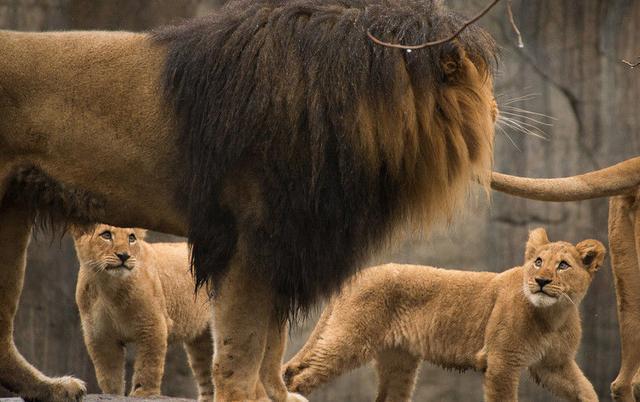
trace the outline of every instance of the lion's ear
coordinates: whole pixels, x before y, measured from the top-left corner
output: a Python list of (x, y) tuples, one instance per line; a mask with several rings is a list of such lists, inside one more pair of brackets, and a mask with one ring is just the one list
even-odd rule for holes
[(537, 228), (537, 229), (530, 231), (528, 240), (526, 245), (525, 254), (525, 262), (535, 257), (536, 252), (538, 248), (544, 245), (550, 243), (545, 229), (541, 228)]
[(576, 248), (579, 254), (584, 267), (590, 272), (596, 272), (602, 264), (606, 254), (606, 250), (603, 244), (599, 241), (590, 239), (581, 242), (576, 245)]
[(467, 56), (465, 51), (457, 41), (453, 40), (443, 44), (440, 56), (440, 63), (443, 79), (446, 82), (456, 82), (461, 80), (465, 74), (465, 63)]

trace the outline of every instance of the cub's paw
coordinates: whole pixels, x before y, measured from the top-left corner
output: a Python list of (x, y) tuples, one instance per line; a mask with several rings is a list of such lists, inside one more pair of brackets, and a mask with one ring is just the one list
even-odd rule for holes
[(307, 399), (301, 395), (296, 393), (288, 393), (287, 396), (286, 402), (308, 402), (308, 399)]
[(141, 387), (135, 389), (131, 392), (129, 396), (139, 398), (156, 397), (161, 395), (161, 393), (160, 389), (152, 389)]
[(635, 393), (633, 388), (636, 388), (628, 385), (622, 384), (616, 380), (611, 385), (611, 396), (613, 401), (620, 402), (633, 402), (634, 400), (632, 393)]
[(283, 370), (282, 374), (283, 380), (288, 388), (293, 382), (294, 378), (304, 370), (310, 366), (305, 363), (294, 363), (289, 365)]
[(86, 394), (86, 384), (82, 381), (69, 376), (57, 378), (51, 379), (51, 385), (49, 398), (45, 398), (53, 402), (76, 402), (81, 401)]

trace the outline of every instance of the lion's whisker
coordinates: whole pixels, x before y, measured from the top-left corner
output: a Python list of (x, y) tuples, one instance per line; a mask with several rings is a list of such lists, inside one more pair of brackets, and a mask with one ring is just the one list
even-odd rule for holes
[(530, 93), (532, 94), (527, 94), (517, 97), (505, 100), (505, 101), (501, 103), (504, 105), (509, 105), (513, 103), (519, 102), (523, 102), (534, 98), (541, 95), (540, 93)]
[(540, 128), (530, 123), (522, 121), (520, 121), (510, 117), (504, 117), (504, 119), (506, 119), (515, 123), (520, 124), (531, 129), (537, 132), (541, 134), (539, 135), (546, 135), (546, 133)]
[(511, 129), (515, 130), (515, 131), (529, 136), (530, 132), (522, 127), (516, 125), (511, 122), (505, 120), (501, 120), (499, 123)]
[(501, 111), (500, 114), (519, 118), (521, 119), (525, 119), (536, 123), (539, 124), (547, 126), (553, 126), (553, 124), (551, 123), (547, 123), (539, 120), (533, 117), (528, 116), (512, 112), (505, 111)]
[(504, 128), (499, 125), (497, 127), (508, 139), (519, 152), (521, 152), (521, 150), (517, 145), (513, 139)]
[(527, 128), (523, 125), (518, 122), (511, 119), (505, 117), (501, 117), (498, 121), (515, 130), (527, 135), (531, 135), (548, 141), (548, 138), (542, 134), (540, 134), (532, 130)]
[(505, 106), (500, 108), (500, 110), (505, 109), (518, 112), (523, 113), (534, 115), (546, 118), (552, 120), (558, 120), (558, 119), (552, 116), (537, 112), (535, 112), (528, 110), (512, 106)]

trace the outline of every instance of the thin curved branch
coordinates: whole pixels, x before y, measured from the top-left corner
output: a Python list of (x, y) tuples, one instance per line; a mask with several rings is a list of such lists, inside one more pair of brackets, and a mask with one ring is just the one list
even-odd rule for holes
[(627, 65), (631, 68), (635, 68), (640, 66), (640, 57), (638, 57), (638, 61), (636, 63), (632, 63), (626, 60), (621, 60), (623, 63)]
[(517, 45), (518, 48), (524, 48), (524, 44), (522, 38), (521, 33), (515, 21), (512, 9), (512, 0), (508, 0), (507, 7), (507, 11), (509, 20), (512, 27), (512, 28), (516, 34), (518, 42)]
[(375, 43), (382, 46), (407, 50), (415, 50), (442, 44), (452, 40), (459, 36), (466, 28), (477, 21), (490, 11), (500, 0), (493, 0), (490, 4), (483, 9), (478, 15), (467, 21), (455, 32), (447, 37), (438, 40), (415, 45), (408, 45), (396, 44), (382, 41), (374, 36), (369, 29), (367, 32), (368, 37)]

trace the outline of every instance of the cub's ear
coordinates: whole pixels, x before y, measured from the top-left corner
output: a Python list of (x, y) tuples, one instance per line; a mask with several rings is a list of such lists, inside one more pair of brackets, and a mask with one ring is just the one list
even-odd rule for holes
[(537, 229), (530, 231), (528, 240), (526, 245), (525, 252), (525, 261), (532, 259), (535, 255), (538, 248), (549, 243), (546, 231), (542, 228), (537, 228)]
[(147, 230), (145, 229), (135, 228), (134, 231), (135, 234), (137, 239), (140, 240), (144, 240), (147, 234)]
[(93, 225), (77, 225), (73, 224), (68, 227), (68, 233), (73, 237), (74, 241), (88, 234), (91, 234), (95, 228), (95, 226)]
[(582, 262), (584, 266), (588, 271), (593, 273), (597, 271), (603, 262), (606, 254), (606, 250), (603, 244), (599, 241), (590, 239), (581, 242), (576, 245), (576, 248), (580, 256)]
[(440, 65), (444, 82), (460, 82), (466, 73), (466, 68), (465, 64), (467, 60), (467, 56), (465, 51), (461, 46), (458, 41), (454, 40), (441, 45), (440, 61)]

